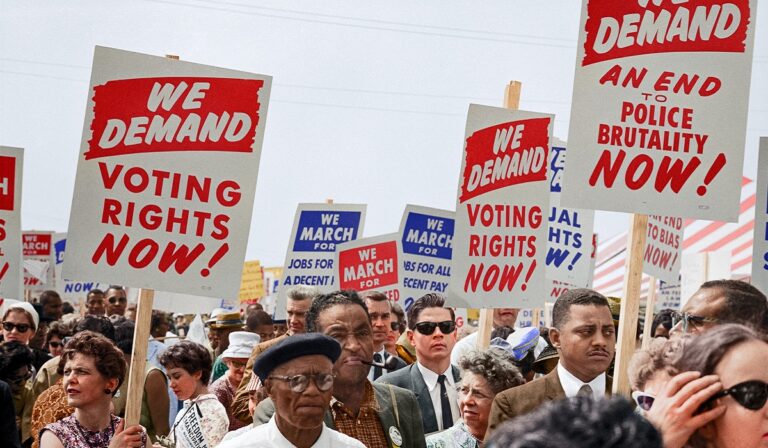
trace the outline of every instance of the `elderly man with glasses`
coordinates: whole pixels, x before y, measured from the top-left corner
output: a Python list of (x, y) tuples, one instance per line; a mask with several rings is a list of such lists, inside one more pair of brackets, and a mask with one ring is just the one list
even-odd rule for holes
[(275, 413), (265, 425), (258, 426), (231, 440), (218, 445), (223, 448), (269, 446), (280, 447), (345, 447), (360, 448), (365, 447), (361, 442), (327, 427), (323, 422), (324, 416), (330, 405), (334, 380), (333, 367), (341, 352), (341, 347), (335, 339), (316, 333), (291, 335), (268, 349), (254, 362), (253, 371), (261, 380), (274, 405)]
[(431, 293), (417, 299), (408, 311), (408, 324), (407, 335), (416, 352), (417, 362), (406, 368), (385, 375), (376, 381), (401, 387), (410, 390), (416, 395), (422, 413), (424, 432), (427, 434), (450, 428), (459, 418), (457, 387), (461, 378), (459, 369), (450, 363), (450, 356), (457, 339), (454, 311), (444, 306), (445, 299), (439, 294)]

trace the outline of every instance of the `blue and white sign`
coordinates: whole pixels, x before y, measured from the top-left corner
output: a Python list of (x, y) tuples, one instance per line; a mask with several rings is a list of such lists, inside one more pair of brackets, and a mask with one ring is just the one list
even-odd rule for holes
[(88, 292), (94, 289), (100, 289), (104, 292), (110, 286), (106, 283), (102, 283), (95, 281), (72, 281), (64, 279), (62, 275), (62, 270), (66, 247), (67, 233), (54, 233), (54, 249), (55, 267), (54, 271), (55, 283), (55, 289), (64, 301), (69, 301), (77, 309), (85, 304)]
[(400, 258), (403, 268), (403, 275), (401, 279), (401, 305), (407, 311), (415, 300), (425, 294), (433, 292), (447, 295), (453, 250), (453, 240), (455, 221), (455, 212), (411, 205), (407, 205), (400, 226), (400, 234), (402, 253)]
[(364, 225), (366, 206), (361, 204), (298, 204), (286, 256), (283, 274), (278, 291), (275, 311), (276, 319), (285, 318), (286, 292), (296, 285), (315, 286), (325, 293), (340, 289), (334, 277), (335, 267), (335, 253), (338, 245), (361, 237)]
[(556, 280), (580, 287), (587, 287), (592, 283), (593, 269), (591, 265), (592, 245), (592, 238), (594, 222), (594, 210), (588, 210), (568, 208), (560, 206), (560, 198), (562, 190), (561, 182), (565, 165), (566, 144), (556, 139), (549, 158), (550, 208), (548, 234), (548, 242), (546, 258), (546, 277), (552, 280)]
[(766, 291), (768, 286), (768, 137), (761, 137), (759, 146), (758, 165), (756, 184), (756, 199), (754, 225), (752, 267), (752, 276), (751, 283), (761, 291)]

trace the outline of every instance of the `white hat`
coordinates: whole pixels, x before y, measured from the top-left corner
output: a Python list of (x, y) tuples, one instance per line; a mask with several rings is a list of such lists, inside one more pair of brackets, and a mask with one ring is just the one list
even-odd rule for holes
[(214, 308), (211, 312), (209, 316), (209, 318), (206, 322), (206, 324), (215, 323), (216, 319), (220, 314), (228, 312), (227, 311), (227, 310), (223, 308)]
[(229, 334), (229, 346), (221, 355), (222, 359), (227, 358), (249, 358), (254, 348), (260, 341), (260, 337), (258, 334), (245, 331), (236, 331)]
[(37, 312), (34, 308), (32, 304), (27, 302), (16, 302), (9, 305), (6, 309), (5, 314), (9, 311), (14, 309), (24, 311), (31, 315), (33, 322), (33, 328), (36, 332), (39, 324), (39, 316)]

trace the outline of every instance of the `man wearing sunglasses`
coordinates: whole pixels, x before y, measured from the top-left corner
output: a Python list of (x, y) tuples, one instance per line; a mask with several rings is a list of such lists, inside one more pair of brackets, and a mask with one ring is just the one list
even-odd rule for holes
[(558, 366), (547, 375), (524, 385), (498, 393), (494, 400), (489, 420), (489, 432), (492, 432), (505, 421), (530, 412), (546, 402), (576, 396), (587, 396), (598, 398), (610, 394), (611, 380), (606, 374), (614, 355), (616, 338), (614, 325), (610, 307), (607, 299), (599, 293), (590, 289), (580, 288), (569, 290), (558, 298), (553, 308), (553, 327), (548, 331), (552, 345), (557, 349), (559, 356)]
[(113, 285), (105, 292), (106, 302), (106, 316), (119, 315), (124, 316), (127, 305), (127, 300), (126, 293), (123, 287)]
[[(386, 295), (377, 291), (369, 291), (361, 294), (361, 298), (365, 301), (372, 326), (374, 347), (373, 360), (377, 365), (371, 366), (368, 376), (369, 381), (374, 381), (384, 374), (385, 370), (389, 372), (397, 370), (407, 366), (407, 363), (398, 357), (387, 353), (384, 346), (393, 324), (398, 325), (398, 323), (392, 321), (392, 312), (391, 305)], [(387, 365), (387, 368), (382, 367), (383, 363)]]
[(706, 331), (716, 326), (728, 323), (736, 323), (748, 326), (764, 334), (768, 332), (768, 300), (762, 292), (750, 284), (742, 281), (734, 280), (715, 280), (703, 283), (700, 288), (684, 305), (681, 313), (673, 314), (673, 327), (670, 332), (670, 336), (678, 336), (682, 334), (698, 334)]
[(316, 333), (309, 333), (286, 337), (262, 353), (253, 366), (253, 372), (259, 377), (274, 405), (275, 412), (267, 424), (256, 427), (236, 438), (221, 444), (220, 448), (275, 446), (321, 447), (325, 446), (363, 448), (362, 443), (325, 425), (323, 420), (330, 403), (334, 381), (333, 366), (341, 353), (341, 347), (335, 339)]
[(407, 335), (416, 352), (417, 362), (401, 370), (382, 376), (378, 381), (408, 389), (416, 395), (422, 413), (424, 430), (426, 434), (450, 428), (459, 417), (458, 402), (456, 387), (461, 379), (459, 369), (450, 363), (451, 352), (456, 342), (457, 334), (453, 309), (444, 307), (444, 297), (438, 294), (430, 293), (416, 300), (408, 311), (408, 324)]

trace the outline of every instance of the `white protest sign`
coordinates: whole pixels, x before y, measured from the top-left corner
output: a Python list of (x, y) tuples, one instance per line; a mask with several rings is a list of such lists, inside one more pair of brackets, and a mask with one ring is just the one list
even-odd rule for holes
[(761, 137), (759, 149), (757, 174), (756, 183), (756, 201), (755, 210), (751, 283), (761, 291), (768, 291), (768, 137)]
[(454, 212), (419, 206), (407, 205), (400, 226), (400, 235), (402, 252), (400, 261), (402, 265), (404, 274), (401, 280), (401, 291), (403, 299), (403, 308), (407, 311), (416, 299), (428, 293), (446, 294), (450, 276), (452, 253), (452, 243), (454, 231)]
[(109, 282), (135, 287), (205, 296), (237, 297), (248, 237), (271, 84), (271, 77), (96, 46), (68, 233), (68, 244), (63, 273), (67, 279)]
[(549, 115), (474, 105), (469, 106), (457, 200), (453, 253), (448, 299), (450, 306), (473, 308), (511, 307), (530, 308), (543, 304), (547, 294), (545, 281), (547, 234), (547, 213), (550, 209), (547, 167), (553, 117)]
[(79, 309), (79, 306), (86, 303), (88, 292), (94, 289), (99, 289), (105, 292), (108, 288), (110, 283), (101, 283), (93, 281), (71, 281), (63, 278), (62, 274), (63, 262), (66, 250), (67, 233), (54, 233), (55, 273), (55, 289), (59, 294), (63, 301), (68, 301), (74, 305), (75, 309)]
[(644, 254), (643, 272), (668, 283), (679, 284), (680, 267), (682, 259), (682, 249), (684, 226), (684, 219), (676, 217), (652, 215), (648, 217), (646, 244)]
[(549, 155), (549, 165), (550, 211), (548, 217), (548, 245), (546, 259), (546, 275), (548, 279), (556, 280), (583, 287), (588, 287), (591, 283), (593, 274), (592, 257), (592, 240), (594, 221), (594, 210), (574, 209), (560, 206), (560, 198), (562, 191), (562, 178), (565, 165), (566, 153), (566, 144), (556, 138)]
[(698, 291), (702, 283), (711, 280), (729, 279), (731, 276), (730, 268), (731, 262), (731, 250), (720, 250), (720, 251), (701, 253), (684, 253), (682, 258), (680, 292), (680, 305), (682, 308), (694, 293)]
[(22, 236), (22, 248), (24, 272), (24, 287), (33, 292), (39, 292), (54, 288), (54, 272), (55, 268), (53, 240), (54, 232), (23, 231)]
[(295, 285), (315, 286), (323, 293), (341, 289), (335, 279), (335, 260), (337, 245), (354, 240), (362, 235), (365, 218), (366, 206), (361, 204), (298, 204), (281, 279), (277, 291), (277, 300), (275, 306), (276, 319), (285, 318), (286, 294)]
[(372, 291), (379, 291), (395, 302), (399, 301), (401, 296), (399, 289), (400, 285), (400, 280), (403, 276), (401, 264), (398, 259), (400, 252), (399, 232), (372, 237), (359, 239), (337, 245), (336, 258), (336, 270), (337, 282), (341, 290), (353, 289), (359, 292)]
[(757, 0), (583, 0), (568, 141), (570, 149), (564, 176), (563, 204), (572, 207), (731, 221), (738, 219)]
[(667, 309), (680, 310), (680, 298), (681, 294), (679, 281), (675, 284), (671, 285), (661, 280), (657, 293), (656, 300), (655, 312), (658, 312), (663, 309)]
[(0, 146), (0, 297), (20, 300), (24, 299), (23, 286), (22, 255), (21, 208), (22, 179), (23, 167), (23, 149), (10, 147)]

